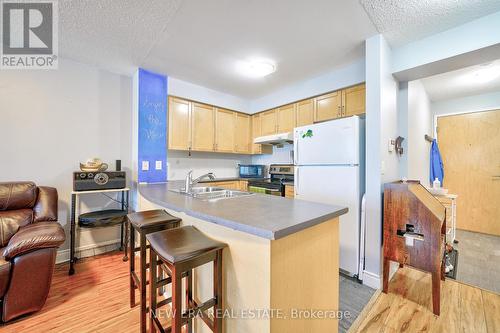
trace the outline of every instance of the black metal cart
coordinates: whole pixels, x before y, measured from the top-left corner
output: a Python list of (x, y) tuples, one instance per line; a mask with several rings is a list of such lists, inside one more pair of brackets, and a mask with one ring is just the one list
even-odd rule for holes
[[(129, 188), (123, 188), (119, 189), (94, 190), (84, 191), (72, 191), (71, 196), (70, 230), (70, 265), (68, 274), (72, 276), (75, 272), (74, 265), (78, 259), (75, 255), (76, 235), (76, 226), (78, 202), (78, 197), (83, 194), (101, 194), (121, 192), (121, 198), (120, 202), (122, 211), (128, 212), (129, 208)], [(126, 241), (128, 230), (125, 224), (126, 218), (124, 222), (120, 223), (121, 231), (120, 250), (124, 252), (123, 260), (128, 261)], [(111, 224), (108, 226), (105, 225), (91, 226), (86, 227), (109, 227), (116, 224)]]

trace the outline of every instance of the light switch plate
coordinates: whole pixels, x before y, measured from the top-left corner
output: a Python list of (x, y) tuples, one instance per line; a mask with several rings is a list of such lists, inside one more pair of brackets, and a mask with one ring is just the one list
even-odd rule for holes
[(148, 171), (149, 169), (149, 161), (142, 161), (142, 168), (141, 166), (142, 171)]
[(162, 162), (161, 160), (157, 160), (156, 162), (155, 160), (155, 169), (158, 170), (162, 170)]

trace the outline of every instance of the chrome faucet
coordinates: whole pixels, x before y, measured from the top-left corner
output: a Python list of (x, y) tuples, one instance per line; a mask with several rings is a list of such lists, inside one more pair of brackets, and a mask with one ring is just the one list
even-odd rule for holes
[(192, 187), (205, 178), (212, 179), (210, 180), (215, 180), (215, 174), (210, 172), (210, 173), (205, 174), (195, 179), (192, 179), (193, 170), (190, 170), (187, 175), (185, 181), (185, 185), (184, 192), (187, 193), (191, 193), (192, 189)]

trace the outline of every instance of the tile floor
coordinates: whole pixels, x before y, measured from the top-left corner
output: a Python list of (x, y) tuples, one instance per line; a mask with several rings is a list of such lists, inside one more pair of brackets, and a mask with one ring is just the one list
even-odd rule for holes
[(375, 292), (375, 290), (350, 279), (340, 275), (340, 311), (350, 311), (350, 317), (342, 318), (339, 322), (339, 333), (347, 332), (349, 328), (361, 312), (372, 296)]
[(459, 251), (458, 260), (457, 281), (458, 281), (498, 293), (500, 293), (500, 237), (496, 236), (478, 233), (457, 229), (456, 238), (460, 243), (452, 245)]

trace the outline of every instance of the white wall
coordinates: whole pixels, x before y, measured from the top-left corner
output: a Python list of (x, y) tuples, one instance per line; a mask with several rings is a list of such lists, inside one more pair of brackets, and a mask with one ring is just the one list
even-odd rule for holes
[(401, 176), (410, 179), (420, 180), (423, 185), (429, 185), (429, 159), (430, 143), (423, 138), (427, 134), (433, 137), (433, 118), (430, 101), (423, 85), (419, 80), (408, 82), (408, 111), (407, 126), (408, 130), (407, 143), (407, 149), (406, 154), (408, 159), (407, 172)]
[[(72, 188), (72, 172), (79, 169), (79, 162), (92, 157), (99, 157), (110, 164), (110, 169), (114, 170), (114, 160), (122, 159), (122, 168), (130, 172), (131, 164), (131, 146), (132, 82), (131, 78), (104, 71), (94, 67), (67, 60), (60, 59), (58, 70), (2, 71), (0, 78), (0, 137), (2, 143), (0, 147), (0, 181), (33, 180), (36, 184), (56, 187), (59, 194), (59, 222), (69, 231), (69, 219), (70, 195)], [(117, 240), (119, 236), (117, 228), (83, 231), (80, 246)], [(87, 211), (90, 207), (98, 207), (102, 203), (115, 207), (107, 198), (86, 195), (81, 206)], [(69, 247), (69, 234), (67, 231), (67, 241), (63, 248)]]
[(364, 82), (365, 80), (365, 64), (364, 59), (359, 59), (351, 64), (331, 71), (316, 77), (296, 83), (257, 99), (250, 101), (250, 106), (249, 113), (256, 113), (261, 111), (300, 100)]
[(238, 111), (248, 113), (250, 108), (250, 102), (249, 100), (232, 95), (221, 92), (178, 79), (172, 77), (168, 77), (168, 94), (171, 95), (188, 99), (194, 100), (198, 102), (205, 103)]
[(399, 162), (395, 153), (389, 153), (387, 148), (388, 140), (397, 138), (398, 132), (398, 124), (397, 105), (398, 83), (391, 75), (391, 50), (387, 43), (382, 35), (376, 35), (366, 40), (366, 86), (367, 90), (366, 103), (366, 222), (366, 232), (365, 269), (363, 279), (364, 283), (375, 288), (379, 288), (381, 281), (382, 253), (382, 187), (385, 182), (393, 181), (399, 179)]
[(437, 116), (441, 115), (463, 113), (486, 111), (491, 110), (500, 109), (500, 92), (489, 93), (452, 99), (433, 102), (431, 104), (432, 113)]
[(239, 173), (238, 164), (251, 164), (251, 156), (249, 155), (214, 153), (192, 152), (190, 157), (186, 151), (179, 151), (169, 150), (167, 154), (168, 161), (167, 164), (169, 180), (178, 180), (185, 179), (186, 174), (191, 170), (194, 170), (193, 177), (197, 177), (208, 172), (214, 172), (217, 178), (238, 177)]

